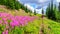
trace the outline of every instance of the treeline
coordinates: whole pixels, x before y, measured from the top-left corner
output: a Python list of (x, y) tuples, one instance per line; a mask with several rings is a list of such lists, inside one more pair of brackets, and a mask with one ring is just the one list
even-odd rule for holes
[(57, 9), (56, 3), (54, 6), (53, 1), (54, 0), (51, 0), (51, 1), (48, 6), (46, 10), (46, 15), (48, 18), (53, 20), (56, 21), (60, 22), (60, 2), (58, 7)]
[(17, 9), (17, 10), (21, 8), (21, 5), (18, 1), (14, 0), (2, 0), (4, 1), (0, 0), (0, 3), (1, 5), (5, 5), (9, 8), (13, 9)]
[(9, 8), (18, 10), (21, 9), (25, 10), (26, 14), (27, 13), (32, 11), (26, 8), (28, 7), (26, 7), (17, 0), (0, 0), (0, 5), (4, 5), (8, 7)]

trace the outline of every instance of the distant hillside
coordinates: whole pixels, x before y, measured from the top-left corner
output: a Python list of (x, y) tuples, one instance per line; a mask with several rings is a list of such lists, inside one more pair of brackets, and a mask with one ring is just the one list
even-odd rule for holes
[(21, 9), (17, 10), (16, 9), (14, 10), (6, 8), (8, 7), (4, 5), (0, 5), (0, 12), (10, 13), (11, 14), (17, 16), (15, 15), (24, 16), (37, 16), (41, 14), (38, 14), (34, 15), (34, 13), (28, 12), (27, 14), (25, 10)]
[(31, 12), (31, 10), (27, 9), (28, 8), (23, 5), (17, 0), (2, 0), (4, 1), (0, 0), (0, 5), (4, 5), (8, 8), (15, 10), (16, 8), (16, 10), (23, 9), (26, 13)]
[(26, 16), (30, 14), (28, 12), (27, 14), (24, 10), (20, 9), (18, 10), (20, 11), (16, 10), (8, 9), (6, 6), (2, 5), (0, 5), (0, 12), (4, 12), (9, 13), (15, 15)]

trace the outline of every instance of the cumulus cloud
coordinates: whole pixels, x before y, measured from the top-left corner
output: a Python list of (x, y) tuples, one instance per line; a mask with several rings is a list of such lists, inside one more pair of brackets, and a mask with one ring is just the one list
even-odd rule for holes
[[(42, 14), (42, 8), (38, 9), (36, 9), (36, 11), (38, 14)], [(46, 11), (47, 6), (45, 6), (43, 7), (44, 13), (45, 15)]]
[[(21, 3), (23, 3), (23, 4), (29, 4), (32, 5), (32, 7), (34, 7), (34, 8), (38, 6), (38, 7), (42, 7), (42, 4), (44, 6), (47, 5), (50, 2), (50, 0), (20, 0)], [(33, 6), (35, 4), (35, 7)], [(36, 6), (36, 5), (38, 5)]]
[(49, 2), (51, 0), (19, 0), (23, 3), (31, 3), (40, 4), (45, 2)]
[[(20, 0), (21, 3), (24, 4), (25, 6), (27, 6), (28, 9), (32, 10), (34, 12), (34, 8), (37, 11), (37, 13), (41, 14), (41, 10), (42, 10), (42, 4), (44, 8), (44, 11), (46, 11), (46, 8), (51, 0)], [(55, 2), (56, 0), (53, 0)], [(57, 0), (57, 1), (59, 1)]]
[(34, 12), (34, 8), (29, 5), (30, 4), (26, 4), (23, 6), (28, 6), (26, 7)]
[(39, 14), (41, 14), (42, 10), (42, 8), (40, 9), (36, 9), (36, 12)]
[(60, 2), (60, 0), (57, 0), (57, 2)]
[(46, 2), (48, 3), (44, 3), (42, 6), (41, 4), (36, 7), (36, 9), (39, 9), (45, 6), (48, 6), (49, 4), (49, 2)]
[[(32, 8), (34, 7), (32, 7), (28, 4), (23, 5), (26, 6), (27, 6), (28, 9), (32, 10), (33, 13), (34, 11), (34, 9), (35, 9), (38, 14), (41, 14), (42, 12), (42, 8), (38, 9)], [(45, 6), (43, 7), (44, 11), (46, 11), (47, 6)], [(45, 13), (47, 12), (43, 12)]]
[(39, 4), (40, 3), (48, 2), (50, 0), (38, 0)]

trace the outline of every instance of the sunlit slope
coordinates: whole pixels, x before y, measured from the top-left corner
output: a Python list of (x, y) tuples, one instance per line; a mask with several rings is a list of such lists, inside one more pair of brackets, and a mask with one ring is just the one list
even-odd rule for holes
[[(38, 33), (42, 31), (39, 31), (42, 29), (39, 29), (43, 26), (41, 26), (42, 22), (42, 19), (40, 14), (36, 14), (38, 15), (34, 15), (32, 16), (37, 16), (37, 19), (32, 22), (31, 22), (27, 25), (22, 28), (25, 30), (23, 30), (25, 34), (40, 34)], [(43, 27), (44, 32), (42, 33), (47, 34), (60, 34), (60, 23), (54, 21), (46, 18), (44, 17), (43, 21), (44, 29)], [(25, 16), (29, 16), (29, 13), (26, 13), (24, 10), (20, 9), (19, 11), (15, 10), (13, 10), (9, 9), (2, 5), (0, 5), (0, 12), (4, 12), (9, 13), (14, 15)], [(22, 32), (22, 31), (21, 30), (21, 32)]]
[(46, 18), (44, 20), (45, 29), (44, 27), (44, 33), (47, 34), (60, 34), (60, 23), (50, 20)]
[(16, 10), (9, 9), (5, 6), (4, 5), (0, 5), (0, 12), (4, 12), (9, 13), (14, 15), (18, 15), (23, 16), (29, 15), (29, 13), (27, 13), (23, 10), (22, 9)]
[[(46, 18), (45, 17), (43, 21), (45, 22), (43, 22), (44, 28), (42, 28), (44, 31), (45, 32), (42, 32), (44, 34), (60, 34), (60, 23), (50, 20)], [(30, 33), (34, 34), (32, 33), (37, 34), (39, 34), (39, 31), (41, 34), (41, 31), (40, 31), (42, 26), (43, 27), (42, 25), (41, 27), (42, 22), (42, 19), (38, 20), (40, 19), (38, 19), (34, 21), (33, 22), (28, 24), (25, 28), (25, 32), (32, 34)]]

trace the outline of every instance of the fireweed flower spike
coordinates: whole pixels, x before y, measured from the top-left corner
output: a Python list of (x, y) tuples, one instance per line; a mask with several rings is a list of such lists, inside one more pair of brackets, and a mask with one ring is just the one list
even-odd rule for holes
[[(24, 26), (28, 24), (28, 23), (35, 19), (35, 17), (25, 16), (14, 16), (10, 14), (6, 13), (0, 13), (0, 19), (1, 17), (0, 24), (2, 23), (6, 25), (10, 24), (8, 25), (10, 26), (6, 26), (6, 28), (12, 27), (13, 28), (16, 26), (21, 26), (19, 25)], [(4, 31), (6, 32), (2, 32), (2, 34), (8, 34), (8, 30)]]
[(5, 33), (8, 34), (8, 30), (7, 29)]
[(2, 34), (5, 34), (5, 32), (2, 32)]

